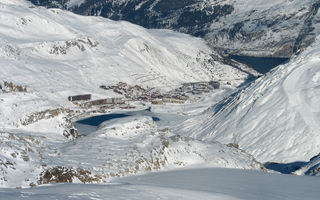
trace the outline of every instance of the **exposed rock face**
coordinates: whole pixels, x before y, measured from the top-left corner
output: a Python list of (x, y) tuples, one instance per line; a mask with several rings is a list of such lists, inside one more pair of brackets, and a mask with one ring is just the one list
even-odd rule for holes
[(145, 1), (131, 0), (120, 1), (102, 0), (88, 0), (83, 2), (85, 3), (78, 5), (70, 5), (71, 1), (59, 0), (31, 0), (33, 4), (49, 7), (55, 7), (67, 9), (79, 14), (86, 15), (93, 15), (106, 17), (115, 20), (125, 20), (149, 28), (168, 28), (198, 36), (204, 36), (212, 21), (230, 14), (234, 9), (232, 5), (224, 4), (218, 4), (213, 5), (197, 0), (186, 0), (182, 1), (160, 0), (162, 1), (154, 0)]
[(86, 51), (86, 46), (90, 47), (91, 48), (97, 47), (99, 43), (87, 37), (83, 38), (71, 41), (67, 41), (59, 42), (56, 44), (55, 43), (49, 53), (51, 54), (60, 55), (66, 55), (68, 51), (72, 48), (76, 47), (78, 49), (83, 52)]
[(58, 166), (51, 169), (49, 169), (41, 173), (40, 176), (38, 183), (39, 184), (61, 183), (65, 183), (67, 182), (71, 183), (75, 181), (77, 178), (80, 182), (85, 183), (99, 182), (101, 181), (101, 177), (97, 176), (99, 175), (92, 176), (90, 171), (79, 168), (75, 169), (71, 168), (67, 168), (60, 166)]
[(227, 53), (257, 56), (289, 57), (300, 49), (305, 47), (312, 43), (319, 30), (316, 25), (318, 24), (320, 19), (319, 10), (320, 0), (308, 0), (304, 1), (296, 0), (264, 1), (260, 0), (251, 3), (243, 0), (219, 0), (215, 1), (205, 0), (204, 1), (194, 0), (173, 1), (169, 0), (149, 0), (145, 1), (135, 0), (87, 0), (83, 1), (65, 0), (28, 0), (35, 4), (48, 7), (57, 7), (67, 9), (79, 14), (86, 15), (93, 15), (106, 17), (115, 20), (126, 20), (143, 26), (149, 28), (163, 28), (170, 29), (186, 33), (205, 38), (210, 43), (212, 47)]
[(17, 85), (11, 82), (3, 81), (3, 85), (4, 85), (3, 87), (0, 82), (0, 86), (0, 91), (5, 92), (27, 92), (27, 88), (25, 86)]
[(74, 128), (72, 121), (67, 117), (68, 110), (61, 108), (58, 108), (54, 109), (48, 109), (43, 111), (37, 112), (30, 114), (23, 120), (20, 121), (23, 126), (27, 126), (35, 123), (40, 121), (41, 120), (46, 120), (56, 118), (63, 118), (58, 122), (58, 126), (63, 129), (63, 136), (70, 139), (74, 139), (78, 137), (79, 137), (78, 131)]

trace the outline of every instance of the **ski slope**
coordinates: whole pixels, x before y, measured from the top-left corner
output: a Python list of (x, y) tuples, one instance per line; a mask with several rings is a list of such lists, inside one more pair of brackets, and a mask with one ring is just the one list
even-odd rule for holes
[[(149, 30), (123, 21), (117, 22), (99, 17), (87, 17), (76, 15), (70, 12), (57, 9), (46, 9), (42, 7), (36, 7), (26, 1), (14, 0), (0, 0), (1, 13), (0, 18), (0, 142), (0, 187), (31, 187), (37, 185), (66, 182), (79, 183), (105, 183), (117, 177), (147, 173), (151, 171), (166, 170), (185, 167), (194, 168), (200, 166), (264, 170), (263, 166), (250, 155), (234, 147), (230, 147), (216, 142), (205, 142), (192, 138), (177, 135), (164, 128), (160, 127), (148, 116), (136, 116), (113, 121), (81, 137), (76, 134), (71, 120), (76, 116), (89, 111), (68, 101), (68, 96), (91, 93), (93, 99), (116, 97), (121, 96), (114, 92), (101, 89), (99, 85), (112, 85), (121, 81), (129, 84), (166, 91), (179, 87), (182, 83), (200, 81), (221, 80), (221, 85), (231, 90), (246, 80), (250, 76), (257, 73), (245, 67), (241, 70), (218, 62), (220, 57), (201, 39), (167, 30)], [(115, 108), (106, 112), (115, 112)]]
[(157, 173), (153, 173), (146, 175), (114, 180), (112, 183), (103, 185), (63, 184), (54, 185), (25, 189), (0, 189), (0, 199), (12, 200), (25, 199), (39, 200), (45, 198), (49, 200), (53, 199), (57, 200), (72, 199), (91, 199), (93, 200), (112, 199), (181, 199), (228, 200), (283, 200), (287, 199), (294, 200), (314, 200), (318, 199), (318, 189), (319, 179), (312, 177), (307, 177), (261, 173), (261, 172), (237, 170), (231, 169), (206, 168), (208, 169), (199, 169), (172, 171)]
[(219, 141), (223, 143), (234, 143), (239, 144), (240, 148), (245, 150), (255, 156), (258, 161), (263, 162), (271, 161), (285, 163), (289, 162), (306, 161), (319, 153), (320, 141), (319, 137), (320, 119), (320, 69), (319, 65), (320, 61), (319, 37), (309, 48), (294, 58), (287, 64), (280, 66), (256, 81), (246, 88), (237, 92), (206, 111), (201, 115), (189, 119), (177, 126), (176, 130), (182, 133), (192, 137), (207, 141)]
[[(24, 1), (12, 0), (0, 0), (0, 65), (0, 199), (157, 199), (250, 199), (316, 199), (318, 192), (318, 180), (311, 177), (264, 174), (266, 170), (260, 162), (273, 161), (286, 162), (307, 160), (318, 153), (319, 111), (319, 41), (288, 63), (275, 70), (203, 112), (204, 107), (216, 101), (245, 81), (250, 74), (257, 75), (254, 71), (245, 68), (241, 70), (219, 63), (219, 56), (200, 39), (166, 30), (148, 30), (126, 22), (117, 22), (97, 17), (79, 16), (66, 11), (36, 7)], [(222, 84), (221, 89), (214, 94), (209, 94), (192, 105), (163, 105), (155, 108), (162, 113), (160, 122), (153, 121), (153, 117), (139, 114), (104, 122), (95, 130), (80, 137), (64, 131), (74, 128), (70, 118), (78, 114), (76, 106), (67, 101), (67, 97), (74, 94), (91, 93), (95, 99), (118, 95), (99, 89), (100, 84), (111, 85), (119, 81), (167, 90), (186, 82), (220, 80)], [(317, 166), (318, 158), (314, 158), (307, 167)], [(308, 168), (303, 168), (295, 174), (309, 174), (304, 172)]]

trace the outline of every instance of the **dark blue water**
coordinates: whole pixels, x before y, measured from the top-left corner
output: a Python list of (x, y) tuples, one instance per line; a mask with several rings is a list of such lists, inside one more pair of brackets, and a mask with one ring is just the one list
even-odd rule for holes
[(139, 115), (143, 115), (152, 117), (152, 120), (156, 122), (161, 120), (159, 118), (153, 115), (155, 114), (151, 112), (150, 109), (146, 109), (146, 110), (139, 111), (135, 111), (123, 113), (117, 113), (102, 115), (90, 117), (77, 121), (76, 122), (76, 123), (81, 124), (93, 126), (98, 126), (102, 123), (109, 120), (115, 119), (122, 118), (130, 116)]
[(152, 120), (155, 121), (160, 121), (160, 118), (156, 117), (152, 117)]
[(239, 62), (247, 65), (255, 70), (260, 73), (264, 74), (268, 72), (272, 69), (277, 66), (285, 63), (289, 61), (289, 58), (285, 58), (269, 57), (257, 57), (243, 56), (233, 55), (229, 55), (229, 59), (230, 58)]
[(102, 122), (113, 119), (122, 118), (130, 116), (131, 115), (121, 114), (105, 114), (107, 115), (103, 115), (95, 116), (83, 119), (76, 122), (76, 123), (88, 125), (93, 126), (97, 126), (101, 124)]
[(264, 166), (268, 169), (272, 170), (277, 171), (283, 174), (289, 174), (297, 170), (306, 165), (307, 165), (307, 162), (297, 161), (299, 162), (287, 163), (265, 163)]

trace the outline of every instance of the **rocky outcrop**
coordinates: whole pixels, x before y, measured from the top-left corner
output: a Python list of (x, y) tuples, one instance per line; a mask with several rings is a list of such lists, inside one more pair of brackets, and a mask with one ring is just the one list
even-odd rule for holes
[(45, 119), (62, 118), (62, 120), (57, 120), (60, 122), (59, 125), (63, 130), (63, 134), (66, 138), (73, 139), (79, 137), (78, 131), (74, 128), (72, 121), (67, 117), (67, 112), (69, 112), (70, 111), (62, 108), (59, 108), (55, 109), (49, 109), (42, 111), (33, 113), (27, 116), (26, 119), (20, 121), (23, 126), (27, 126), (35, 123)]
[(88, 170), (83, 169), (81, 168), (77, 168), (75, 169), (71, 167), (69, 168), (61, 166), (56, 166), (56, 167), (49, 169), (46, 170), (40, 174), (40, 178), (39, 179), (38, 184), (43, 184), (64, 183), (72, 183), (76, 181), (79, 181), (83, 183), (93, 183), (93, 182), (97, 183), (101, 182), (101, 176), (96, 175), (92, 175), (92, 173)]
[(3, 83), (3, 87), (1, 83), (0, 84), (0, 90), (2, 90), (4, 92), (27, 92), (27, 88), (26, 86), (18, 85), (8, 81), (4, 81)]
[(58, 42), (54, 43), (50, 51), (49, 52), (50, 54), (59, 55), (64, 55), (73, 48), (77, 49), (83, 52), (86, 51), (87, 48), (92, 48), (97, 47), (99, 43), (88, 37), (84, 37), (86, 38), (82, 38), (75, 40)]

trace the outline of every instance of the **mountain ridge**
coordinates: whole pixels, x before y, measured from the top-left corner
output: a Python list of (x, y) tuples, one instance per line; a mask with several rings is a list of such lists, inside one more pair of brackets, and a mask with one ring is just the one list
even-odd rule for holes
[(161, 28), (170, 29), (204, 38), (212, 47), (223, 53), (242, 55), (276, 57), (290, 57), (295, 53), (311, 44), (315, 37), (320, 31), (317, 25), (320, 20), (319, 9), (320, 1), (316, 0), (301, 1), (297, 0), (289, 1), (285, 0), (277, 1), (263, 1), (225, 0), (214, 1), (208, 0), (204, 1), (192, 0), (179, 1), (174, 3), (168, 0), (157, 0), (141, 1), (131, 0), (115, 1), (93, 0), (78, 1), (46, 0), (29, 0), (37, 5), (67, 9), (79, 14), (101, 16), (116, 20), (126, 20), (143, 26), (147, 28)]
[(239, 147), (254, 155), (258, 161), (263, 162), (270, 162), (269, 161), (282, 163), (306, 161), (319, 153), (320, 140), (318, 138), (318, 133), (320, 129), (318, 122), (320, 109), (319, 104), (319, 82), (320, 78), (319, 57), (319, 35), (315, 42), (303, 52), (288, 63), (280, 66), (245, 87), (206, 111), (201, 115), (195, 116), (178, 126), (176, 130), (189, 136), (208, 141), (218, 141), (222, 143), (234, 143), (239, 145)]

